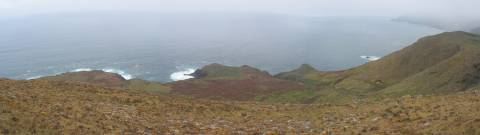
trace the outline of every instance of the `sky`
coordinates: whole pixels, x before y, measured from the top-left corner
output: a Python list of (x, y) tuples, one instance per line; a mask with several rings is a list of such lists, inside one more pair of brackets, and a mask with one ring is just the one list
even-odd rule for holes
[(214, 11), (221, 12), (251, 12), (274, 13), (302, 15), (319, 16), (337, 16), (341, 15), (350, 16), (359, 15), (382, 16), (398, 16), (412, 14), (431, 14), (451, 16), (473, 16), (480, 15), (480, 10), (476, 10), (480, 4), (480, 0), (0, 0), (0, 16), (12, 16), (50, 13), (94, 11), (115, 10), (161, 12), (210, 12)]

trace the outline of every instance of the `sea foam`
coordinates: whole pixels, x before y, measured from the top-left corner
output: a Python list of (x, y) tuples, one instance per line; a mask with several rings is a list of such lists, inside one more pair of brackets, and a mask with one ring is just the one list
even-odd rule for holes
[[(105, 72), (118, 74), (122, 76), (124, 79), (129, 80), (134, 78), (134, 76), (130, 74), (125, 72), (126, 71), (116, 69), (108, 68), (103, 68), (105, 69), (100, 69), (100, 70)], [(88, 71), (92, 71), (95, 69), (87, 68), (80, 68), (70, 71), (73, 72), (81, 72)]]
[(81, 68), (73, 70), (70, 72), (78, 72), (89, 71), (93, 71), (93, 69), (87, 68)]
[[(109, 68), (106, 68), (102, 69), (98, 69), (99, 70), (109, 73), (113, 73), (121, 75), (124, 79), (129, 80), (134, 78), (134, 76), (121, 70)], [(61, 72), (59, 73), (57, 73), (49, 75), (39, 75), (28, 77), (27, 76), (26, 80), (32, 80), (41, 78), (47, 76), (54, 76), (62, 74)], [(70, 72), (80, 72), (91, 71), (98, 70), (96, 69), (88, 68), (79, 68), (69, 71)]]
[(39, 76), (34, 76), (26, 78), (26, 80), (33, 80), (38, 79), (43, 77), (45, 76), (37, 75)]
[(124, 71), (116, 69), (102, 69), (102, 71), (110, 73), (115, 73), (121, 75), (124, 79), (129, 80), (134, 78), (133, 75), (129, 74)]
[(195, 78), (189, 74), (191, 74), (195, 72), (196, 70), (197, 69), (189, 68), (182, 71), (176, 72), (175, 72), (170, 75), (170, 79), (174, 81), (177, 81), (190, 79)]
[(382, 57), (374, 56), (359, 56), (363, 59), (365, 59), (369, 61), (376, 61), (380, 59)]

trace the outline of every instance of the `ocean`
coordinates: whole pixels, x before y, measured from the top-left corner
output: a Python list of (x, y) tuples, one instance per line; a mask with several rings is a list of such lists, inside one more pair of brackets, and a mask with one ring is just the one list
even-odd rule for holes
[(331, 71), (351, 68), (382, 57), (411, 44), (420, 38), (426, 36), (441, 33), (441, 30), (424, 26), (394, 21), (388, 17), (322, 17), (269, 14), (242, 14), (238, 13), (220, 14), (213, 13), (171, 14), (141, 13), (65, 13), (61, 14), (46, 14), (4, 19), (0, 19), (0, 77), (15, 79), (33, 79), (44, 76), (54, 75), (66, 72), (97, 70), (118, 73), (128, 79), (137, 78), (153, 81), (167, 82), (191, 78), (184, 75), (190, 73), (207, 64), (216, 63), (234, 66), (249, 65), (267, 71), (272, 74), (292, 70), (305, 63), (310, 64), (320, 70)]

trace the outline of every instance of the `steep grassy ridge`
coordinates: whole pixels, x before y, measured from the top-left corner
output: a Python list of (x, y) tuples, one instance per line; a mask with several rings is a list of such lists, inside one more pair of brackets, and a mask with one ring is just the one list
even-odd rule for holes
[(386, 56), (379, 60), (371, 62), (349, 70), (334, 72), (322, 72), (309, 68), (302, 67), (296, 70), (277, 75), (275, 76), (282, 79), (302, 82), (306, 84), (310, 84), (312, 90), (315, 90), (319, 101), (340, 101), (373, 96), (378, 97), (384, 97), (423, 94), (448, 93), (464, 90), (477, 86), (480, 78), (480, 36), (464, 32), (447, 32), (441, 34), (422, 38), (412, 45)]

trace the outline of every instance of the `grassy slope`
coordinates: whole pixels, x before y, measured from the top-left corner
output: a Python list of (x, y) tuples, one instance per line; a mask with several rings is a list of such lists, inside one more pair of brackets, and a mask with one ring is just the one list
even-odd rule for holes
[(447, 95), (441, 95), (418, 97), (407, 97), (374, 101), (367, 100), (349, 103), (344, 105), (316, 104), (305, 105), (301, 104), (270, 104), (251, 102), (247, 102), (196, 100), (181, 98), (171, 95), (152, 94), (140, 91), (128, 91), (105, 88), (94, 85), (40, 80), (24, 81), (0, 80), (0, 134), (147, 134), (235, 134), (239, 133), (254, 134), (298, 134), (302, 133), (313, 134), (437, 134), (479, 134), (480, 120), (480, 92), (476, 91)]
[(437, 35), (426, 37), (421, 39), (417, 42), (410, 46), (384, 57), (380, 60), (368, 63), (358, 67), (349, 70), (336, 72), (320, 72), (310, 69), (309, 72), (301, 72), (302, 68), (289, 72), (280, 74), (276, 76), (283, 79), (302, 82), (310, 85), (312, 90), (316, 90), (317, 101), (322, 102), (327, 101), (329, 102), (348, 101), (354, 98), (361, 98), (371, 96), (398, 96), (420, 94), (428, 94), (446, 92), (453, 92), (470, 88), (475, 86), (480, 78), (478, 73), (480, 69), (480, 37), (476, 35), (463, 32), (448, 32)]
[(128, 81), (127, 89), (138, 90), (146, 91), (146, 92), (162, 94), (170, 93), (171, 90), (172, 89), (167, 86), (163, 84), (160, 83), (147, 81), (139, 79), (133, 79)]
[(275, 75), (275, 77), (280, 78), (287, 80), (302, 82), (308, 84), (312, 85), (314, 82), (309, 81), (315, 76), (308, 76), (315, 73), (316, 73), (320, 72), (308, 64), (304, 64), (299, 67), (299, 68), (294, 70), (290, 72), (286, 72)]
[(116, 88), (122, 88), (126, 86), (127, 80), (126, 80), (120, 75), (112, 73), (109, 73), (101, 71), (82, 71), (84, 72), (80, 72), (64, 73), (59, 75), (46, 77), (39, 78), (39, 79), (46, 80), (66, 81), (75, 82), (80, 82), (98, 85), (101, 86)]
[(461, 44), (460, 49), (454, 56), (450, 57), (439, 63), (413, 76), (406, 79), (401, 82), (381, 91), (381, 93), (393, 94), (394, 95), (417, 94), (424, 94), (444, 92), (448, 92), (464, 90), (476, 86), (480, 78), (480, 38), (476, 37), (464, 37), (465, 39), (461, 40), (460, 38), (454, 39), (449, 39), (450, 44)]
[(373, 85), (376, 81), (380, 81), (385, 85), (389, 86), (398, 83), (404, 79), (423, 71), (455, 55), (461, 51), (461, 47), (468, 41), (471, 36), (466, 33), (460, 32), (453, 32), (451, 33), (445, 33), (438, 35), (423, 38), (412, 45), (389, 55), (377, 61), (371, 62), (348, 71), (346, 74), (351, 79), (360, 80)]
[(281, 92), (277, 92), (272, 94), (266, 95), (262, 95), (255, 97), (255, 100), (258, 101), (266, 102), (271, 103), (311, 103), (314, 99), (316, 96), (315, 91), (309, 90), (304, 90), (302, 91), (295, 91)]

